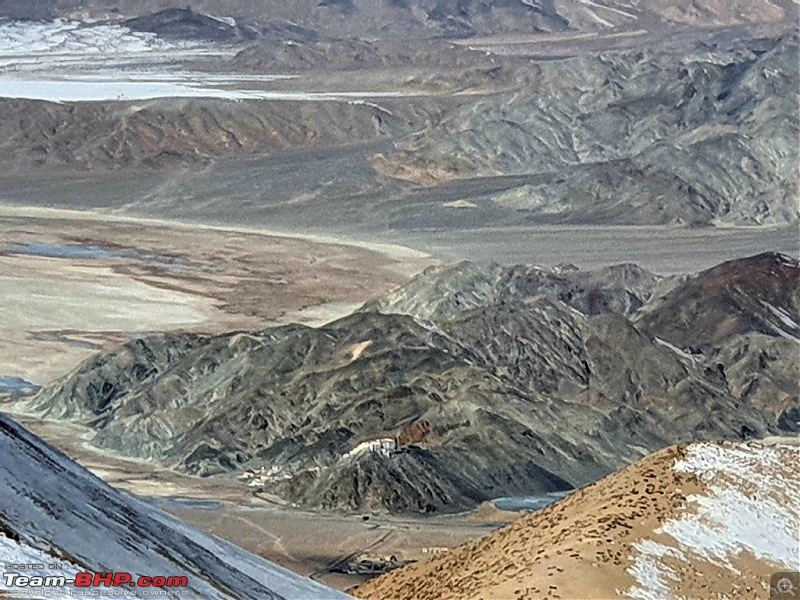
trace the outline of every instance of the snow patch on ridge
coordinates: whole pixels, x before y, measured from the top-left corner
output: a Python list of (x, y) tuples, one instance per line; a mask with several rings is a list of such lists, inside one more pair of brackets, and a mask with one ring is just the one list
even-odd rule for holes
[[(33, 573), (20, 572), (21, 575), (33, 575), (41, 577), (60, 577), (73, 578), (82, 569), (64, 560), (56, 559), (42, 551), (27, 545), (21, 544), (0, 534), (0, 559), (3, 563), (24, 564), (36, 564), (49, 565), (55, 562), (63, 566), (57, 571), (51, 569), (37, 570)], [(73, 596), (64, 591), (61, 596), (58, 589), (48, 590), (49, 598), (64, 599), (71, 599)], [(0, 578), (0, 591), (11, 591), (19, 588), (5, 585), (5, 578)], [(7, 570), (7, 572), (14, 572), (14, 570)]]
[[(19, 539), (19, 543), (0, 533), (0, 562), (48, 563), (63, 562), (57, 557), (67, 555), (87, 570), (110, 572), (128, 571), (135, 576), (163, 574), (187, 577), (189, 597), (206, 599), (255, 598), (266, 600), (349, 599), (347, 595), (291, 572), (218, 538), (199, 532), (177, 518), (133, 497), (116, 490), (0, 413), (0, 524), (5, 531)], [(135, 597), (144, 593), (137, 588), (130, 590)]]
[(627, 570), (637, 583), (625, 595), (636, 600), (660, 600), (673, 596), (669, 583), (679, 581), (679, 575), (663, 561), (668, 557), (689, 564), (703, 561), (736, 573), (733, 561), (746, 552), (767, 563), (776, 571), (795, 570), (800, 561), (800, 546), (797, 542), (797, 533), (800, 528), (800, 495), (796, 490), (796, 471), (800, 462), (800, 448), (792, 446), (768, 446), (756, 443), (736, 446), (703, 443), (690, 446), (684, 459), (676, 462), (673, 469), (677, 473), (695, 475), (706, 487), (706, 493), (688, 497), (685, 511), (662, 525), (655, 533), (667, 536), (665, 544), (643, 539), (633, 545), (635, 552), (632, 566)]
[(679, 348), (660, 338), (656, 337), (653, 339), (656, 343), (669, 349), (679, 356), (690, 361), (694, 365), (697, 359), (694, 355)]

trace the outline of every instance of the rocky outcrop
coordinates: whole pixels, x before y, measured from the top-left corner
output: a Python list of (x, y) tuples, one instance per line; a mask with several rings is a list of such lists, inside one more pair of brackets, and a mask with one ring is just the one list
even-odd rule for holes
[(127, 20), (123, 24), (133, 30), (153, 33), (165, 38), (191, 39), (218, 42), (231, 43), (254, 38), (258, 36), (258, 30), (252, 26), (242, 26), (234, 17), (218, 17), (195, 11), (190, 8), (173, 8), (160, 11), (155, 13)]
[[(797, 342), (741, 312), (770, 303), (756, 314), (774, 325), (799, 318), (793, 284), (800, 270), (795, 260), (772, 254), (730, 263), (694, 277), (663, 279), (628, 265), (588, 273), (567, 269), (462, 265), (430, 270), (384, 300), (319, 329), (296, 326), (210, 337), (171, 334), (138, 339), (109, 354), (100, 355), (24, 404), (26, 409), (47, 418), (66, 418), (90, 424), (96, 431), (91, 444), (125, 455), (154, 460), (175, 469), (205, 476), (264, 467), (263, 488), (305, 507), (359, 511), (422, 512), (463, 510), (493, 497), (561, 491), (589, 483), (658, 447), (691, 439), (737, 439), (795, 430)], [(690, 301), (695, 287), (728, 271), (755, 283), (736, 287), (739, 317), (759, 327), (732, 329), (703, 345), (704, 320), (728, 309), (724, 296), (703, 296), (716, 312), (700, 311)], [(697, 331), (697, 343), (670, 335), (658, 324), (683, 321), (688, 314), (687, 332)], [(377, 451), (352, 451), (383, 437), (393, 442)]]

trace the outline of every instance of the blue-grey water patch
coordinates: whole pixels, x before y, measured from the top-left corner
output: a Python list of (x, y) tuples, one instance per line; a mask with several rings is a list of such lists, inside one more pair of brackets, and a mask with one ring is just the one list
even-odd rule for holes
[(73, 244), (47, 244), (35, 243), (33, 244), (12, 244), (2, 248), (1, 252), (6, 254), (35, 256), (51, 258), (96, 259), (104, 260), (119, 259), (127, 259), (146, 263), (151, 266), (168, 267), (184, 266), (184, 259), (179, 256), (145, 252), (130, 248), (111, 249), (93, 245)]
[(38, 256), (52, 258), (95, 258), (104, 259), (123, 258), (122, 254), (96, 246), (75, 245), (31, 244), (13, 244), (4, 248), (4, 252), (10, 254)]
[(36, 392), (40, 387), (20, 377), (8, 376), (0, 376), (0, 393), (15, 394), (30, 394)]
[(493, 500), (494, 506), (499, 510), (519, 512), (520, 511), (532, 511), (539, 510), (559, 500), (571, 492), (553, 492), (548, 494), (536, 496), (501, 497)]
[(172, 496), (170, 497), (160, 498), (156, 499), (156, 503), (163, 508), (185, 508), (208, 509), (218, 509), (223, 507), (224, 503), (220, 501), (214, 500), (192, 498)]

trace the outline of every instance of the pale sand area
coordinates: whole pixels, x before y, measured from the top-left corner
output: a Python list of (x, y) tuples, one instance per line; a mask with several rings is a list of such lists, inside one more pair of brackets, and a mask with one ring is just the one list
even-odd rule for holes
[[(0, 376), (17, 376), (41, 385), (67, 372), (91, 354), (136, 335), (171, 330), (216, 333), (233, 330), (253, 330), (291, 321), (316, 326), (348, 314), (371, 298), (391, 290), (434, 261), (423, 254), (400, 246), (369, 244), (348, 245), (344, 240), (314, 236), (301, 237), (253, 229), (206, 226), (77, 211), (0, 206)], [(68, 249), (65, 256), (36, 255)]]

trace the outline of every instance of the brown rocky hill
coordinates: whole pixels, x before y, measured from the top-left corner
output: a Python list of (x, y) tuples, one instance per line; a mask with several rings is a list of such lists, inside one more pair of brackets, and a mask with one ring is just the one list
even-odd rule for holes
[(640, 600), (660, 600), (671, 597), (706, 598), (767, 598), (772, 573), (796, 569), (800, 556), (796, 535), (800, 525), (800, 500), (794, 491), (800, 481), (800, 450), (793, 440), (776, 440), (768, 443), (700, 444), (668, 448), (573, 494), (553, 505), (519, 519), (511, 525), (441, 556), (394, 571), (350, 591), (364, 600), (578, 599), (630, 598)]

